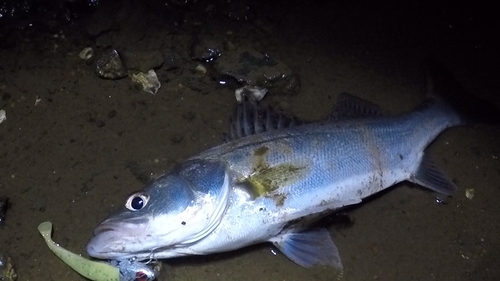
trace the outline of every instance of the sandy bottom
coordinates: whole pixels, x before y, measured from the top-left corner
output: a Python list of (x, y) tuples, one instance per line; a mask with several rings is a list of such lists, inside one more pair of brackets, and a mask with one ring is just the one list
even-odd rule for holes
[[(126, 196), (143, 185), (135, 175), (131, 164), (158, 160), (161, 170), (167, 170), (181, 160), (220, 143), (234, 104), (234, 88), (223, 88), (207, 75), (199, 75), (203, 90), (181, 86), (184, 73), (193, 73), (189, 63), (182, 71), (158, 71), (162, 86), (156, 95), (147, 94), (131, 84), (130, 79), (104, 80), (94, 74), (92, 65), (88, 65), (77, 56), (81, 49), (97, 43), (84, 31), (90, 17), (84, 17), (69, 25), (58, 25), (42, 30), (30, 29), (16, 30), (12, 44), (0, 48), (0, 109), (6, 110), (7, 118), (0, 126), (0, 194), (11, 198), (12, 205), (5, 224), (0, 229), (0, 251), (10, 253), (19, 275), (19, 280), (83, 280), (49, 251), (36, 230), (39, 222), (51, 220), (55, 227), (54, 240), (71, 250), (83, 253), (93, 228), (113, 210), (124, 203)], [(420, 62), (429, 55), (436, 57), (448, 67), (466, 89), (500, 106), (497, 87), (498, 73), (498, 48), (490, 37), (494, 32), (487, 19), (467, 7), (428, 6), (412, 3), (395, 5), (367, 4), (362, 1), (274, 1), (272, 5), (258, 2), (248, 2), (251, 12), (247, 20), (231, 20), (221, 15), (209, 18), (195, 17), (189, 8), (185, 10), (185, 23), (175, 26), (174, 21), (148, 22), (150, 29), (137, 30), (132, 39), (136, 43), (146, 38), (152, 42), (160, 41), (181, 53), (188, 53), (190, 39), (201, 27), (232, 34), (231, 41), (236, 44), (248, 44), (287, 64), (300, 76), (301, 88), (296, 96), (270, 95), (265, 99), (283, 111), (309, 121), (321, 119), (328, 115), (339, 93), (348, 92), (377, 103), (390, 114), (410, 110), (424, 98), (425, 82)], [(344, 266), (343, 275), (329, 267), (300, 268), (279, 253), (274, 256), (271, 245), (257, 245), (230, 253), (168, 260), (163, 280), (499, 280), (500, 222), (500, 127), (480, 125), (472, 128), (457, 128), (445, 132), (431, 145), (429, 152), (440, 166), (460, 186), (455, 195), (438, 204), (435, 194), (404, 182), (347, 212), (354, 222), (350, 227), (332, 224), (331, 233), (340, 251)], [(474, 189), (474, 198), (468, 199), (465, 195), (467, 189)], [(125, 32), (120, 40), (128, 40)]]

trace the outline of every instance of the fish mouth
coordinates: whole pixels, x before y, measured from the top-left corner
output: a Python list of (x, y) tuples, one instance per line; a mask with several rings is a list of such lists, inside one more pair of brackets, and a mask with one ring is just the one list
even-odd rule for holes
[(101, 259), (125, 259), (134, 257), (146, 259), (152, 253), (144, 251), (149, 247), (145, 241), (150, 240), (149, 236), (147, 232), (149, 219), (136, 219), (125, 222), (120, 222), (106, 221), (94, 229), (94, 235), (89, 242), (86, 248), (86, 250), (89, 256)]

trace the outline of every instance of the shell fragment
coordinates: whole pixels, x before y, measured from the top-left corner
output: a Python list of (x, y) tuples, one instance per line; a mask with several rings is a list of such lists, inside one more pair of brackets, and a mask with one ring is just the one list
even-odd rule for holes
[(6, 120), (7, 119), (5, 110), (0, 110), (0, 124)]
[(473, 199), (475, 191), (475, 189), (466, 189), (465, 193), (466, 197), (466, 198), (471, 199)]
[(238, 102), (242, 102), (242, 101), (244, 97), (245, 96), (252, 100), (257, 101), (258, 101), (262, 100), (267, 93), (269, 89), (259, 87), (251, 86), (247, 85), (247, 86), (242, 87), (235, 90), (235, 97)]
[(132, 75), (132, 81), (141, 85), (144, 91), (154, 95), (156, 94), (161, 85), (156, 74), (154, 70), (150, 69), (147, 73), (140, 72)]

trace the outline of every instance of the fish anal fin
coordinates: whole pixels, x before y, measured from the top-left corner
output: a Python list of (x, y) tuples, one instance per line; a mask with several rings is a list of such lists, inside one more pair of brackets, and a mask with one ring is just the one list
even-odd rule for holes
[(326, 228), (317, 228), (298, 232), (291, 231), (283, 233), (278, 236), (274, 237), (270, 240), (284, 255), (297, 264), (303, 267), (309, 267), (317, 265), (324, 265), (333, 266), (341, 270), (342, 270), (342, 265), (339, 252), (330, 235), (330, 234)]
[(441, 169), (436, 166), (434, 161), (428, 156), (424, 154), (424, 156), (420, 165), (415, 173), (411, 175), (409, 181), (413, 182), (420, 185), (428, 188), (439, 193), (447, 195), (452, 195), (457, 188), (457, 187), (445, 173)]

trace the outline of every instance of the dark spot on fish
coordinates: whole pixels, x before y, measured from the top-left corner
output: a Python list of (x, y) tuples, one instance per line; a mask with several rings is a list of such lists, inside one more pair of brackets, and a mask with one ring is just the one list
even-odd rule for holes
[(399, 154), (398, 155), (401, 161), (402, 159), (403, 161), (403, 155)]
[(181, 222), (182, 225), (186, 225), (186, 222), (184, 221)]

